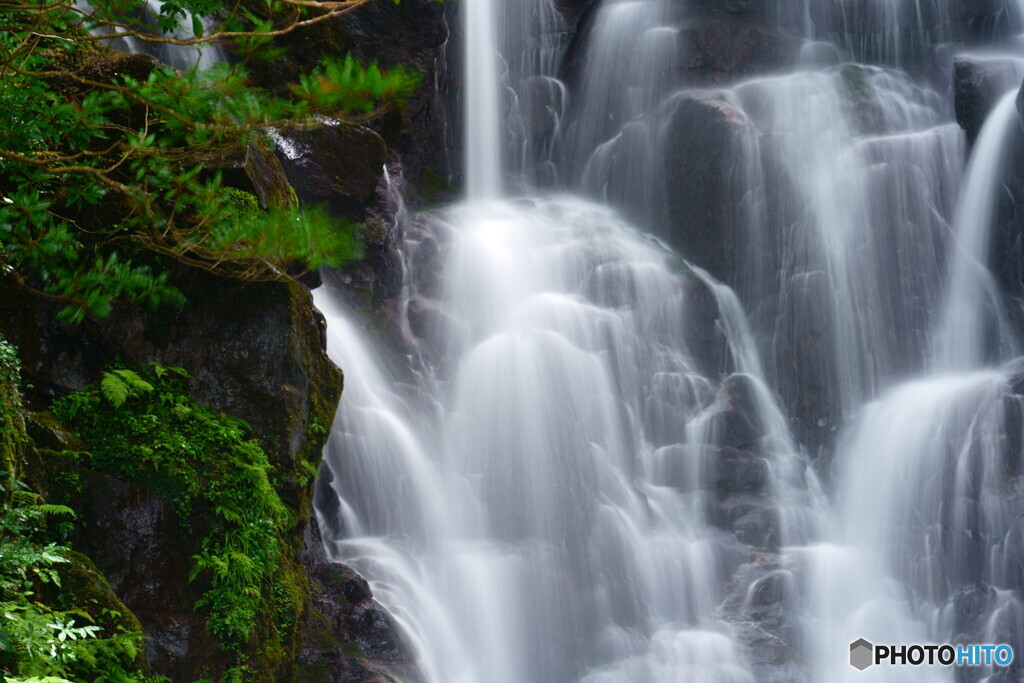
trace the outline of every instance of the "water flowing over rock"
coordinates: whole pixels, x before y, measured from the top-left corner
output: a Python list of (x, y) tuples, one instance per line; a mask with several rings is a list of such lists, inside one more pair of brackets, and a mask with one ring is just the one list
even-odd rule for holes
[(329, 556), (360, 571), (410, 643), (427, 681), (706, 681), (1013, 680), (1020, 668), (878, 667), (863, 675), (849, 664), (849, 643), (1007, 643), (1022, 652), (1021, 445), (1024, 441), (1020, 394), (1021, 191), (1017, 61), (1003, 57), (1024, 25), (1024, 7), (1015, 2), (907, 1), (607, 0), (568, 3), (479, 1), (465, 8), (461, 98), (469, 201), (416, 214), (394, 213), (403, 282), (388, 299), (389, 333), (402, 338), (397, 355), (368, 340), (381, 331), (326, 289), (315, 292), (328, 320), (329, 352), (351, 374), (330, 441), (317, 506)]
[(986, 119), (1003, 94), (1019, 84), (1024, 75), (1024, 61), (1008, 56), (987, 58), (965, 56), (956, 58), (954, 65), (954, 100), (957, 122), (966, 131), (969, 142), (973, 144)]

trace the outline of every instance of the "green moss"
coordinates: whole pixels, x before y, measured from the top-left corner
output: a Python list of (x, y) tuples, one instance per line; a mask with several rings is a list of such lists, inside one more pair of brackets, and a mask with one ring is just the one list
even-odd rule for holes
[[(264, 594), (263, 587), (282, 573), (285, 551), (283, 539), (295, 522), (269, 483), (269, 466), (264, 450), (250, 437), (248, 424), (215, 412), (191, 399), (184, 391), (186, 378), (182, 370), (155, 366), (149, 371), (137, 373), (120, 367), (105, 373), (101, 383), (56, 401), (53, 414), (75, 428), (89, 450), (87, 466), (97, 471), (131, 481), (174, 503), (182, 525), (191, 530), (199, 540), (193, 551), (194, 567), (191, 578), (202, 578), (210, 584), (195, 606), (206, 614), (208, 630), (217, 637), (225, 650), (238, 651), (251, 647), (254, 623), (261, 614), (278, 612), (290, 606), (288, 595)], [(273, 648), (280, 638), (263, 639), (264, 648)], [(281, 658), (271, 652), (270, 659)]]
[[(298, 282), (288, 282), (292, 323), (298, 326), (293, 337), (295, 346), (292, 350), (293, 357), (303, 358), (303, 370), (307, 379), (305, 404), (295, 403), (296, 413), (288, 416), (288, 424), (304, 427), (302, 441), (294, 462), (288, 464), (288, 471), (282, 473), (287, 481), (285, 487), (293, 494), (297, 520), (301, 529), (308, 521), (312, 510), (313, 480), (321, 462), (322, 455), (343, 389), (344, 378), (342, 373), (320, 349), (320, 331), (312, 317), (312, 304), (310, 294)], [(302, 544), (301, 534), (297, 534), (293, 539), (293, 547), (297, 550)]]
[(343, 645), (343, 652), (348, 656), (358, 658), (365, 658), (366, 656), (358, 645), (353, 642), (348, 642)]
[[(66, 556), (69, 562), (60, 566), (58, 570), (61, 582), (58, 600), (61, 608), (67, 610), (85, 610), (90, 616), (93, 622), (103, 627), (108, 636), (131, 633), (141, 634), (142, 626), (135, 614), (123, 603), (110, 586), (107, 580), (90, 559), (86, 556), (73, 551), (67, 551)], [(134, 659), (129, 658), (128, 670), (142, 673), (148, 671), (143, 651), (139, 648), (135, 653)], [(131, 651), (127, 651), (123, 656), (131, 655)]]
[[(287, 424), (299, 430), (304, 441), (294, 462), (268, 458), (244, 422), (217, 413), (190, 398), (185, 391), (187, 379), (182, 370), (154, 366), (152, 370), (137, 372), (118, 367), (105, 373), (102, 383), (57, 401), (52, 408), (56, 417), (73, 427), (87, 453), (47, 451), (55, 466), (47, 472), (50, 487), (67, 493), (71, 484), (60, 480), (78, 467), (75, 458), (82, 458), (81, 466), (133, 482), (174, 503), (182, 525), (190, 529), (197, 542), (191, 553), (195, 562), (193, 576), (210, 584), (195, 606), (206, 615), (207, 626), (226, 652), (236, 653), (237, 675), (247, 682), (279, 681), (298, 656), (311, 610), (307, 577), (295, 558), (303, 536), (295, 516), (308, 519), (312, 502), (312, 476), (328, 433), (322, 423), (330, 423), (341, 386), (341, 375), (320, 351), (315, 326), (309, 334), (293, 336), (294, 353), (305, 359), (310, 385), (307, 401), (295, 401)], [(51, 446), (66, 442), (54, 425), (42, 430)], [(265, 441), (282, 454), (286, 434)], [(322, 426), (301, 432), (312, 423)]]
[(243, 217), (256, 217), (261, 211), (257, 197), (253, 194), (234, 187), (226, 187), (225, 191), (227, 195), (229, 204), (233, 207), (237, 214)]
[[(29, 468), (24, 457), (29, 444), (17, 380), (18, 362), (14, 349), (0, 338), (0, 388), (3, 446), (2, 495), (0, 499), (0, 613), (0, 671), (13, 677), (58, 680), (115, 680), (127, 683), (151, 681), (143, 655), (140, 623), (111, 590), (110, 585), (89, 559), (53, 542), (54, 529), (63, 526), (74, 513), (70, 508), (46, 502), (20, 479), (20, 472)], [(33, 422), (44, 439), (49, 432), (41, 427), (48, 421)], [(53, 445), (63, 445), (56, 436)]]
[(0, 335), (0, 504), (4, 505), (9, 504), (14, 482), (19, 479), (21, 459), (27, 442), (26, 432), (18, 383), (20, 370), (16, 349)]

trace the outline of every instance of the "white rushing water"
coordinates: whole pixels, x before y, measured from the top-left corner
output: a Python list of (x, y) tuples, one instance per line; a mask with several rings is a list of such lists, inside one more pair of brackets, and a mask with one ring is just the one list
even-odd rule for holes
[(936, 363), (940, 369), (959, 370), (975, 368), (991, 358), (1005, 358), (1012, 352), (1014, 344), (1003, 313), (997, 287), (986, 265), (997, 196), (1001, 189), (1001, 177), (1013, 132), (1021, 124), (1016, 105), (1017, 88), (1013, 88), (1001, 98), (980, 132), (967, 172), (967, 177), (955, 221), (956, 245), (942, 326), (937, 338), (938, 349)]
[[(431, 678), (440, 681), (603, 681), (752, 680), (715, 615), (731, 541), (705, 524), (702, 484), (715, 455), (713, 423), (730, 398), (698, 370), (703, 361), (684, 341), (691, 318), (686, 299), (707, 284), (661, 246), (645, 239), (603, 208), (566, 198), (519, 203), (497, 202), (459, 206), (433, 218), (437, 237), (444, 236), (448, 272), (436, 305), (439, 322), (430, 343), (441, 345), (450, 374), (422, 384), (414, 405), (395, 396), (388, 378), (368, 372), (349, 382), (327, 458), (346, 508), (343, 523), (350, 536), (332, 545), (333, 555), (371, 576), (378, 597), (413, 634)], [(734, 300), (723, 307), (724, 347), (746, 383), (763, 388), (742, 314)], [(355, 330), (322, 298), (317, 299), (328, 315), (331, 356), (344, 367), (376, 366)], [(783, 469), (794, 456), (783, 419), (774, 411), (760, 454)], [(770, 405), (769, 393), (760, 388), (757, 400)]]
[[(974, 681), (998, 673), (990, 667), (959, 675), (945, 667), (852, 669), (848, 645), (861, 636), (880, 643), (1006, 642), (1024, 656), (1024, 528), (1022, 366), (986, 259), (1007, 146), (1018, 123), (1012, 92), (996, 105), (970, 155), (943, 87), (900, 67), (916, 63), (928, 72), (952, 38), (954, 3), (940, 0), (809, 0), (781, 5), (761, 18), (807, 39), (792, 68), (706, 90), (678, 91), (672, 77), (690, 19), (668, 0), (602, 0), (585, 22), (588, 33), (572, 102), (559, 74), (562, 21), (548, 0), (463, 0), (467, 202), (399, 220), (404, 268), (402, 329), (409, 337), (408, 355), (395, 358), (324, 290), (314, 294), (328, 321), (330, 355), (346, 372), (346, 388), (325, 457), (341, 507), (340, 519), (324, 519), (330, 555), (365, 575), (416, 651), (423, 676), (434, 683), (737, 681)], [(671, 150), (681, 134), (675, 118), (683, 106), (706, 107), (732, 127), (726, 221), (738, 237), (731, 289), (642, 231), (698, 241), (705, 226), (673, 223), (671, 165), (691, 163)], [(594, 201), (563, 195), (508, 198), (502, 191), (555, 179), (623, 209), (639, 226)]]
[(501, 102), (499, 95), (498, 62), (500, 55), (497, 50), (497, 32), (494, 7), (491, 2), (468, 2), (465, 6), (466, 59), (465, 71), (466, 93), (464, 97), (465, 108), (466, 186), (468, 196), (475, 198), (494, 198), (498, 196), (501, 186), (501, 140), (499, 110)]

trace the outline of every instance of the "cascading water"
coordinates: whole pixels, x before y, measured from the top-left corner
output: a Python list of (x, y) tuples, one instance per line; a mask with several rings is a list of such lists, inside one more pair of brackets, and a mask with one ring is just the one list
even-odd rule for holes
[[(315, 295), (329, 322), (329, 351), (349, 378), (325, 458), (341, 512), (324, 523), (330, 555), (365, 574), (416, 650), (424, 678), (436, 682), (870, 680), (974, 680), (997, 673), (991, 668), (960, 675), (945, 667), (852, 669), (848, 645), (859, 637), (885, 643), (1006, 642), (1022, 649), (1024, 391), (1013, 332), (1003, 320), (985, 261), (1002, 150), (1016, 119), (1011, 94), (996, 106), (963, 173), (967, 149), (942, 86), (926, 79), (952, 42), (954, 3), (939, 0), (781, 3), (760, 17), (805, 40), (783, 71), (680, 93), (676, 71), (700, 1), (602, 0), (590, 16), (570, 89), (555, 78), (563, 46), (555, 5), (542, 0), (464, 0), (467, 204), (401, 218), (409, 356), (387, 360), (325, 291)], [(502, 200), (502, 189), (556, 179), (615, 206), (687, 253), (708, 228), (679, 207), (679, 142), (717, 126), (728, 132), (708, 139), (729, 148), (715, 220), (736, 234), (736, 253), (707, 265), (735, 291), (598, 204), (565, 195)]]
[(937, 338), (938, 348), (936, 362), (939, 368), (949, 370), (974, 369), (988, 360), (1007, 358), (1013, 353), (1014, 342), (1001, 308), (998, 291), (986, 265), (994, 216), (995, 195), (998, 191), (1009, 140), (1020, 119), (1016, 107), (1017, 90), (1007, 91), (996, 106), (983, 127), (967, 170), (967, 180), (955, 220), (957, 243), (943, 324)]
[[(644, 240), (604, 209), (572, 199), (466, 205), (433, 217), (430, 238), (442, 240), (447, 273), (432, 307), (431, 342), (450, 358), (447, 375), (419, 387), (432, 395), (417, 409), (390, 397), (386, 381), (367, 372), (342, 404), (328, 460), (346, 507), (343, 523), (349, 537), (334, 544), (333, 553), (388, 587), (377, 598), (395, 610), (423, 651), (429, 678), (446, 681), (679, 680), (680, 676), (712, 675), (714, 680), (751, 680), (714, 615), (729, 549), (726, 537), (703, 524), (705, 469), (713, 467), (713, 429), (728, 400), (698, 368), (708, 362), (687, 345), (688, 295), (709, 285), (659, 245)], [(756, 400), (770, 403), (738, 308), (723, 311), (730, 364), (747, 374), (733, 376), (755, 387)], [(763, 454), (781, 466), (793, 456), (784, 421), (778, 416), (766, 430)], [(350, 368), (371, 360), (331, 349)], [(361, 342), (349, 331), (337, 348), (360, 349)], [(331, 332), (342, 327), (326, 306)]]

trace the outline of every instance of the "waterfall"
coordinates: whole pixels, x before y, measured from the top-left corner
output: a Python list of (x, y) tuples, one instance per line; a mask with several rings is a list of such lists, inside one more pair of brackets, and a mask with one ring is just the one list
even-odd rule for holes
[[(314, 293), (328, 321), (328, 351), (348, 378), (324, 461), (333, 478), (317, 502), (329, 554), (362, 572), (414, 647), (425, 680), (448, 683), (741, 681), (974, 680), (1018, 675), (1020, 670), (879, 667), (862, 673), (849, 665), (849, 645), (860, 637), (879, 643), (999, 642), (1022, 650), (1024, 367), (987, 261), (991, 226), (1017, 115), (1012, 92), (997, 104), (970, 151), (935, 66), (947, 63), (963, 4), (938, 0), (808, 0), (771, 7), (740, 3), (598, 0), (568, 46), (557, 5), (545, 0), (464, 0), (466, 202), (395, 218), (404, 269), (400, 326), (409, 344), (397, 355), (334, 293)], [(730, 77), (704, 72), (693, 44), (730, 21), (779, 43), (779, 64)], [(590, 199), (535, 187), (573, 188)]]
[(1008, 329), (995, 283), (986, 266), (996, 198), (1000, 188), (1006, 152), (1020, 121), (1016, 106), (1017, 88), (1002, 97), (982, 128), (966, 173), (967, 177), (955, 221), (957, 243), (942, 327), (938, 334), (938, 366), (949, 371), (976, 368), (994, 355), (996, 359), (1005, 359), (1013, 350), (1014, 342)]
[[(370, 575), (379, 600), (394, 610), (414, 638), (433, 680), (558, 681), (569, 679), (671, 681), (701, 672), (716, 680), (751, 681), (714, 610), (724, 579), (722, 564), (736, 561), (724, 535), (704, 522), (709, 472), (722, 456), (715, 437), (723, 416), (732, 414), (718, 377), (701, 374), (711, 350), (687, 343), (686, 330), (698, 318), (686, 300), (716, 283), (626, 226), (607, 209), (567, 197), (519, 203), (493, 202), (456, 207), (431, 217), (431, 238), (442, 241), (447, 267), (440, 293), (429, 301), (432, 355), (447, 358), (414, 401), (395, 396), (388, 378), (370, 369), (347, 388), (326, 458), (344, 502), (343, 533), (331, 541), (333, 555)], [(724, 337), (719, 350), (740, 373), (732, 381), (753, 391), (754, 414), (767, 413), (757, 454), (784, 469), (797, 455), (763, 381), (738, 301), (719, 291)], [(329, 353), (344, 367), (379, 365), (330, 302), (318, 294), (332, 333)]]
[(466, 150), (465, 171), (467, 195), (475, 199), (497, 197), (500, 191), (501, 179), (501, 137), (499, 127), (499, 86), (497, 62), (499, 58), (495, 12), (491, 2), (466, 2), (464, 6), (464, 19), (466, 26), (465, 89)]

